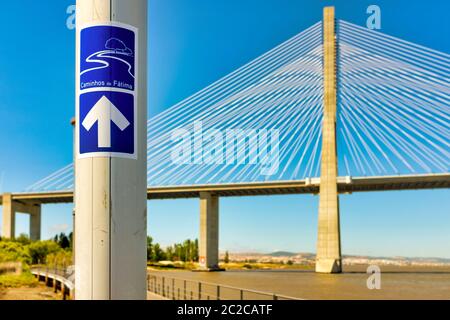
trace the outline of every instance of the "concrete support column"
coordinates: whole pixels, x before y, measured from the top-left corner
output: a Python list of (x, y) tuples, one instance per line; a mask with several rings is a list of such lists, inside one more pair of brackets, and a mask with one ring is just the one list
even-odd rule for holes
[(29, 235), (30, 233), (30, 239), (34, 241), (36, 240), (40, 240), (41, 236), (41, 206), (42, 205), (38, 204), (36, 205), (32, 205), (30, 208), (30, 230)]
[[(147, 185), (147, 45), (147, 0), (77, 0), (76, 21), (77, 26), (76, 45), (76, 90), (75, 189), (74, 197), (76, 214), (75, 237), (75, 288), (77, 300), (146, 300), (146, 273), (147, 199), (146, 195)], [(84, 32), (95, 25), (104, 28), (123, 28), (124, 38), (115, 40), (125, 41), (129, 47), (134, 43), (133, 59), (134, 67), (127, 71), (133, 73), (134, 83), (133, 90), (129, 90), (113, 87), (93, 87), (91, 92), (109, 92), (122, 97), (125, 101), (119, 102), (121, 107), (134, 112), (133, 117), (128, 114), (129, 125), (134, 127), (133, 142), (124, 136), (116, 135), (111, 127), (102, 132), (105, 138), (122, 139), (133, 151), (133, 155), (122, 151), (119, 147), (104, 148), (105, 153), (81, 153), (82, 131), (82, 97), (89, 93), (80, 86), (82, 76), (83, 46), (102, 48), (107, 44), (102, 37), (108, 36), (108, 32), (104, 32), (101, 37), (83, 37)], [(109, 80), (121, 82), (125, 74), (121, 64), (109, 64)], [(102, 151), (102, 142), (97, 140), (96, 151)], [(133, 96), (133, 102), (124, 96), (124, 91)], [(101, 136), (97, 125), (97, 138)], [(85, 49), (91, 55), (91, 49)], [(88, 106), (93, 109), (94, 104)]]
[(336, 98), (336, 48), (334, 7), (326, 7), (324, 10), (323, 25), (324, 65), (324, 114), (322, 131), (322, 151), (319, 208), (318, 235), (316, 265), (316, 272), (325, 273), (338, 273), (342, 271), (341, 264), (340, 230), (339, 215), (339, 204), (337, 186), (336, 125), (336, 109), (337, 105)]
[(12, 195), (8, 193), (4, 193), (6, 194), (3, 194), (3, 212), (2, 233), (2, 237), (7, 238), (13, 238), (15, 235), (15, 210), (14, 203), (12, 199)]
[(208, 192), (200, 192), (200, 229), (199, 252), (199, 256), (200, 268), (204, 270), (218, 270), (219, 268), (219, 198), (216, 196)]
[(41, 205), (33, 203), (14, 201), (11, 194), (3, 194), (3, 225), (2, 236), (5, 238), (15, 238), (15, 217), (17, 212), (28, 214), (30, 215), (30, 223), (29, 234), (31, 240), (40, 240), (41, 228)]

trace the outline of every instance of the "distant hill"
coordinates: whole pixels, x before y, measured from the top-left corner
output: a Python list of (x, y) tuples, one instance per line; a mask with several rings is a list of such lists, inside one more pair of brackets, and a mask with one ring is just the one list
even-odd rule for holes
[(268, 253), (267, 256), (278, 257), (289, 257), (299, 255), (296, 253), (285, 251), (275, 251), (277, 252)]
[[(360, 260), (364, 259), (369, 261), (372, 260), (386, 260), (385, 262), (389, 263), (389, 261), (394, 262), (405, 263), (440, 264), (450, 264), (450, 258), (426, 257), (403, 257), (399, 256), (391, 257), (376, 256), (356, 255), (343, 255), (344, 262), (351, 263), (352, 260)], [(265, 257), (268, 259), (274, 258), (279, 259), (279, 258), (292, 259), (305, 259), (313, 261), (315, 258), (315, 254), (313, 253), (298, 252), (282, 251), (276, 251), (271, 253), (241, 252), (231, 253), (232, 256), (237, 257), (246, 257), (250, 258), (257, 259)]]

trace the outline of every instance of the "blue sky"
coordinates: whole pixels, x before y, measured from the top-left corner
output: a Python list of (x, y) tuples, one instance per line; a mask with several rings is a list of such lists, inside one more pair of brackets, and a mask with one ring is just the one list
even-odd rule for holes
[[(155, 115), (192, 94), (320, 20), (323, 5), (335, 4), (337, 17), (364, 27), (367, 18), (366, 9), (370, 4), (379, 4), (382, 14), (382, 32), (444, 52), (450, 52), (450, 32), (446, 14), (450, 6), (447, 1), (376, 1), (226, 0), (149, 0), (149, 115)], [(3, 28), (0, 50), (0, 139), (2, 146), (0, 153), (0, 191), (18, 191), (72, 161), (72, 130), (69, 122), (74, 113), (74, 44), (75, 32), (66, 28), (66, 10), (75, 0), (43, 0), (39, 2), (28, 0), (3, 4), (0, 14), (0, 24)], [(354, 254), (450, 257), (450, 190), (408, 191), (345, 195), (341, 197), (341, 221), (343, 254)], [(283, 250), (315, 252), (318, 197), (306, 195), (221, 199), (220, 248), (232, 251), (264, 251)], [(198, 200), (185, 200), (148, 202), (148, 229), (158, 243), (169, 244), (198, 236)], [(55, 232), (71, 230), (71, 205), (48, 205), (43, 208), (43, 238), (50, 238)], [(17, 233), (28, 231), (28, 217), (20, 214), (17, 220)]]

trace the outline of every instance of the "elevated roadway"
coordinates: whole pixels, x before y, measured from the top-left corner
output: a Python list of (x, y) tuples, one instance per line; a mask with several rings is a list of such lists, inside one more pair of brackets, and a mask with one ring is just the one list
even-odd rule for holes
[[(243, 196), (271, 195), (294, 194), (319, 194), (320, 178), (311, 178), (302, 180), (292, 181), (242, 183), (199, 185), (173, 186), (151, 187), (147, 188), (147, 196), (148, 200), (159, 199), (196, 198), (200, 197), (200, 192), (208, 192), (220, 197)], [(446, 188), (450, 188), (450, 173), (437, 174), (408, 175), (394, 176), (362, 177), (338, 177), (338, 192), (343, 193), (406, 190), (435, 189)], [(37, 192), (23, 192), (11, 194), (12, 200), (21, 203), (45, 204), (60, 203), (69, 203), (73, 202), (73, 191), (69, 190), (63, 190), (59, 191)], [(3, 204), (3, 194), (0, 198), (0, 204)]]

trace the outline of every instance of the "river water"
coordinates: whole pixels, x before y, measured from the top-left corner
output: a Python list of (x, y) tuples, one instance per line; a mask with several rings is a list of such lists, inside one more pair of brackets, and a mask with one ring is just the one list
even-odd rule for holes
[[(215, 299), (217, 289), (213, 284), (217, 284), (278, 294), (304, 299), (450, 299), (450, 268), (381, 267), (381, 288), (369, 290), (367, 286), (368, 275), (364, 266), (358, 267), (345, 267), (343, 274), (317, 274), (311, 271), (291, 270), (230, 270), (223, 272), (161, 271), (151, 270), (149, 274), (165, 278), (166, 292), (183, 299), (185, 294), (187, 299), (198, 297), (198, 283), (187, 281), (187, 290), (184, 290), (184, 280), (198, 281), (212, 283), (201, 287), (202, 299)], [(221, 299), (239, 299), (239, 290), (220, 288)], [(247, 299), (271, 299), (271, 296), (253, 295), (249, 293), (245, 293)], [(167, 288), (175, 282), (175, 288)]]

